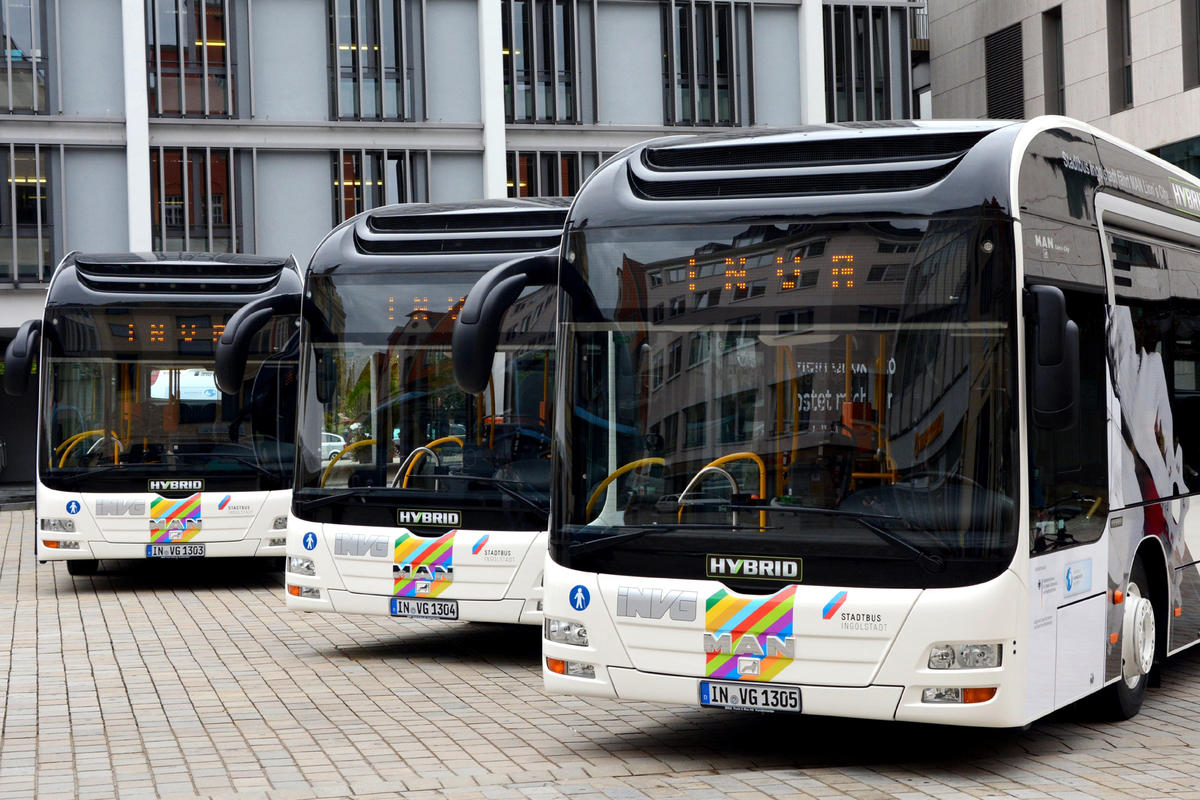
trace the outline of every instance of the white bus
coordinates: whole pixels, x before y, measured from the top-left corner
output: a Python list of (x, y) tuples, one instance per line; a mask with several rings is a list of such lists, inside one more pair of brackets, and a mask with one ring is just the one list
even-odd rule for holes
[[(466, 394), (452, 380), (450, 337), (465, 296), (477, 278), (502, 262), (552, 249), (539, 260), (552, 274), (568, 202), (560, 198), (388, 206), (362, 213), (332, 231), (316, 250), (304, 276), (297, 468), (288, 531), (286, 604), (291, 609), (491, 622), (540, 624), (549, 501), (553, 330), (543, 313), (555, 298), (549, 288), (509, 285), (515, 303), (507, 315), (509, 334), (493, 347), (483, 388)], [(241, 370), (232, 347), (218, 355), (218, 381), (222, 386), (239, 381)]]
[[(1200, 621), (1200, 516), (1189, 510), (1200, 481), (1200, 187), (1192, 176), (1077, 121), (1045, 117), (1030, 122), (900, 123), (664, 139), (633, 147), (590, 176), (572, 206), (562, 244), (554, 504), (545, 584), (544, 679), (550, 692), (743, 709), (986, 726), (1019, 726), (1095, 692), (1117, 718), (1134, 715), (1165, 657), (1197, 642)], [(454, 347), (485, 352), (455, 365), (456, 377), (470, 391), (486, 376), (487, 323), (507, 301), (497, 276), (486, 276), (467, 298), (485, 313), (458, 321)]]
[(12, 395), (27, 391), (35, 361), (39, 395), (36, 504), (38, 561), (66, 560), (70, 575), (94, 575), (100, 559), (195, 558), (284, 555), (293, 458), (296, 338), (294, 318), (276, 317), (246, 344), (249, 376), (234, 396), (222, 396), (214, 384), (214, 350), (228, 320), (246, 302), (299, 291), (300, 277), (294, 259), (198, 253), (71, 254), (58, 265), (48, 288), (43, 318), (25, 322), (5, 353), (5, 389)]

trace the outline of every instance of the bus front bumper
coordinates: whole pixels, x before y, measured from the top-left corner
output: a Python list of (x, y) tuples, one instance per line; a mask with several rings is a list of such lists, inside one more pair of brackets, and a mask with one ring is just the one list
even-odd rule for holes
[[(47, 535), (39, 538), (37, 544), (37, 561), (147, 559), (147, 543), (114, 543), (102, 541), (77, 540), (78, 548), (48, 547), (42, 541), (51, 537)], [(195, 542), (205, 546), (204, 557), (185, 559), (176, 558), (155, 560), (194, 561), (215, 558), (258, 557), (283, 557), (286, 551), (286, 545), (270, 546), (269, 539), (248, 538), (243, 540), (233, 541)]]

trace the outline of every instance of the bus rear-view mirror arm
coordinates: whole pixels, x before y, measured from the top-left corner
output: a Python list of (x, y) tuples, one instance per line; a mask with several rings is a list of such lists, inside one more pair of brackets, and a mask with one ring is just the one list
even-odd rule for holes
[(40, 345), (42, 319), (33, 319), (25, 322), (21, 325), (14, 339), (9, 343), (4, 355), (4, 389), (7, 394), (14, 396), (24, 395), (28, 389), (31, 364), (36, 360)]
[(1050, 430), (1063, 430), (1076, 425), (1080, 401), (1079, 331), (1077, 325), (1067, 315), (1064, 295), (1058, 287), (1038, 285), (1030, 287), (1025, 294), (1025, 316), (1029, 323), (1030, 338), (1027, 347), (1031, 421), (1037, 427)]
[(571, 264), (561, 263), (556, 249), (502, 263), (485, 273), (470, 290), (453, 328), (451, 344), (455, 381), (465, 392), (478, 393), (486, 390), (500, 333), (500, 326), (505, 313), (527, 287), (553, 285), (560, 280), (560, 288), (570, 296), (576, 307), (574, 316), (578, 319), (599, 319), (600, 314), (594, 298), (584, 279)]

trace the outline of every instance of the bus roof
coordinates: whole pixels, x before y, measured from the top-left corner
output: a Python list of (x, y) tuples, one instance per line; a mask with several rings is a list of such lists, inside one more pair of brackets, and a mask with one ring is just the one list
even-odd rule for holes
[(321, 274), (337, 270), (386, 271), (426, 271), (432, 261), (447, 267), (487, 268), (523, 254), (538, 252), (558, 247), (571, 198), (549, 198), (514, 198), (447, 203), (414, 203), (385, 206), (358, 214), (332, 230), (318, 246), (308, 268), (311, 273)]
[[(1099, 190), (1130, 194), (1135, 199), (1187, 214), (1196, 211), (1169, 202), (1171, 181), (1195, 184), (1195, 177), (1083, 123), (1061, 117), (1043, 117), (1028, 121), (906, 121), (818, 125), (782, 130), (741, 130), (694, 136), (675, 136), (647, 141), (621, 152), (589, 177), (572, 208), (569, 227), (717, 222), (741, 218), (928, 215), (986, 210), (1017, 217), (1025, 204), (1019, 171), (1034, 151), (1044, 172), (1059, 174), (1073, 171), (1093, 180)], [(1052, 144), (1058, 140), (1081, 146), (1081, 156)], [(1108, 162), (1122, 161), (1117, 173), (1108, 171)], [(1152, 191), (1139, 182), (1138, 175), (1154, 184)]]

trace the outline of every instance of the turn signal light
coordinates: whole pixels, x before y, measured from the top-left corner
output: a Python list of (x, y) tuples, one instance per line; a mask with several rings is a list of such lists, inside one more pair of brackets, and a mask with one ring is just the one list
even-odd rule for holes
[(559, 674), (565, 674), (566, 670), (566, 664), (564, 660), (547, 657), (546, 662), (547, 668), (552, 672)]
[(1113, 604), (1117, 605), (1122, 603), (1124, 599), (1124, 593), (1120, 590), (1114, 590), (1113, 595)]
[(977, 703), (989, 701), (996, 695), (997, 687), (979, 687), (977, 688), (965, 688), (963, 691), (963, 703)]

